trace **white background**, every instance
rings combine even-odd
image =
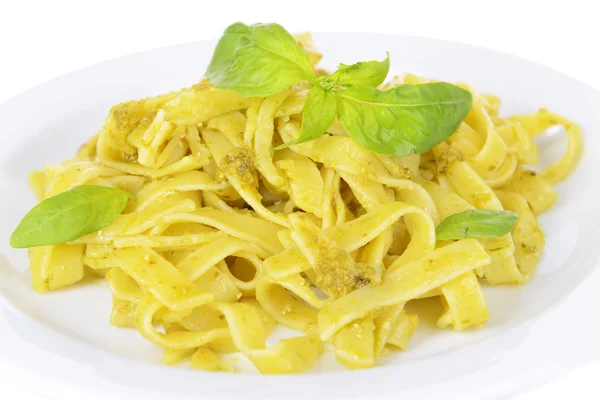
[[[600,61],[598,41],[600,33],[595,1],[484,1],[415,1],[353,1],[307,1],[240,1],[228,0],[198,1],[33,1],[0,1],[0,103],[27,89],[68,72],[108,59],[147,49],[218,37],[224,28],[234,21],[253,22],[279,22],[289,30],[381,32],[438,38],[478,45],[518,55],[547,65],[600,89]],[[519,396],[519,400],[551,399],[555,398],[600,399],[600,386],[596,384],[600,371],[600,360],[578,369],[556,380]],[[36,383],[28,381],[0,360],[0,397],[8,399],[40,399],[17,389]],[[1,131],[1,135],[19,134]],[[556,343],[563,347],[569,343]],[[35,118],[35,109],[30,117]]]

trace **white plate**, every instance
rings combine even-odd
[[[350,372],[335,366],[330,353],[312,374],[293,376],[208,373],[158,365],[160,350],[133,331],[109,326],[110,292],[98,282],[39,296],[30,287],[26,252],[8,247],[8,237],[23,214],[35,203],[26,183],[27,172],[44,164],[58,162],[72,156],[80,144],[100,128],[110,106],[123,101],[163,93],[197,82],[204,72],[215,42],[193,43],[164,48],[111,60],[64,76],[22,94],[0,106],[0,221],[0,288],[4,305],[0,328],[0,356],[32,376],[45,378],[44,393],[69,386],[86,388],[98,395],[165,396],[261,399],[270,398],[334,398],[411,395],[480,398],[504,395],[537,383],[600,355],[596,337],[598,327],[579,314],[561,309],[561,315],[548,318],[544,312],[579,286],[595,267],[600,246],[596,244],[600,224],[595,179],[600,173],[600,162],[590,154],[600,146],[600,93],[581,83],[545,67],[512,56],[472,46],[427,39],[386,35],[329,33],[314,35],[318,46],[325,54],[324,65],[331,68],[339,62],[351,63],[360,60],[381,59],[388,49],[392,55],[392,73],[411,72],[443,80],[468,82],[481,91],[495,93],[503,99],[502,113],[527,113],[544,106],[582,124],[586,150],[574,175],[558,187],[560,197],[555,207],[541,218],[548,245],[533,281],[525,287],[486,288],[492,318],[482,330],[459,333],[434,329],[425,320],[407,351],[383,359],[376,369]],[[558,157],[564,143],[557,136],[541,144],[544,161]],[[586,284],[588,298],[597,301],[600,297],[589,291],[591,284]],[[589,278],[600,283],[599,273]]]

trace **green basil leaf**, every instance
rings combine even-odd
[[[227,27],[217,45],[214,52],[206,74],[208,78],[220,76],[232,67],[235,61],[235,52],[242,38],[250,34],[250,28],[245,24],[238,22]]]
[[[246,97],[252,96],[265,97],[279,92],[303,80],[308,80],[314,77],[314,72],[308,57],[302,50],[290,33],[278,24],[257,24],[249,26],[240,23],[236,23],[227,28],[217,46],[211,62],[207,70],[206,75],[210,82],[221,88],[232,89]]]
[[[444,219],[439,225],[436,230],[436,236],[437,240],[446,240],[472,238],[494,238],[503,236],[511,231],[518,219],[518,214],[508,211],[482,210],[470,210],[451,215]]]
[[[74,240],[103,228],[110,224],[124,209],[131,195],[124,191],[115,188],[96,186],[77,186],[65,192],[49,197],[30,210],[21,221],[11,236],[10,245],[16,248],[26,248],[38,246],[59,244]]]
[[[318,138],[325,132],[334,121],[336,113],[336,99],[334,94],[330,91],[326,91],[320,85],[315,85],[308,92],[302,114],[302,121],[301,134],[298,138],[277,147],[273,150],[278,150],[290,146]]]
[[[361,84],[343,90],[335,91],[338,102],[337,115],[342,126],[357,143],[371,151],[392,156],[406,156],[413,152],[422,153],[429,150],[452,134],[467,115],[472,106],[472,96],[468,91],[452,84],[441,82],[415,85],[407,84],[385,91],[380,91],[372,87]]]
[[[383,83],[389,72],[390,64],[389,53],[386,54],[386,59],[382,61],[372,61],[360,62],[350,65],[340,63],[338,69],[329,79],[338,85],[343,86],[349,86],[359,84],[364,84],[370,86],[375,87]]]

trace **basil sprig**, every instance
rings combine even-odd
[[[338,100],[338,117],[341,124],[351,137],[360,145],[375,152],[393,156],[405,156],[412,152],[421,153],[427,151],[454,132],[471,109],[471,96],[469,92],[448,83],[438,83],[411,85],[402,85],[384,92],[363,84],[357,85],[336,93]]]
[[[303,80],[308,80],[314,78],[314,72],[308,56],[304,53],[290,33],[278,24],[258,24],[247,26],[241,23],[236,23],[227,28],[216,48],[211,62],[206,73],[207,78],[218,87],[232,89],[247,97],[253,96],[264,97],[277,93]]]
[[[384,82],[389,72],[390,64],[389,51],[386,55],[386,59],[382,61],[372,61],[360,62],[350,65],[340,63],[337,70],[329,77],[329,81],[335,82],[337,85],[344,86],[349,86],[357,84],[363,84],[375,87]]]
[[[333,91],[324,89],[321,85],[315,85],[308,91],[302,116],[301,134],[297,139],[283,144],[274,149],[277,150],[293,145],[316,139],[322,135],[329,127],[333,123],[336,116],[337,108],[337,100]]]
[[[11,236],[10,245],[15,248],[26,248],[64,243],[77,239],[85,235],[99,230],[110,224],[124,209],[131,195],[127,192],[115,188],[96,186],[78,186],[69,190],[47,198],[32,209],[25,215]]]
[[[414,85],[407,84],[385,91],[375,88],[387,78],[390,66],[389,53],[385,60],[360,62],[351,65],[341,64],[332,75],[317,78],[308,58],[290,34],[278,24],[259,24],[248,26],[241,23],[236,23],[227,28],[218,44],[206,74],[207,78],[218,87],[237,91],[243,96],[253,96],[262,97],[276,93],[301,81],[308,80],[312,86],[305,101],[300,136],[295,140],[279,146],[275,150],[318,138],[324,133],[337,116],[342,126],[357,143],[374,152],[394,156],[405,156],[414,152],[419,153],[426,152],[452,134],[467,115],[472,106],[472,97],[469,91],[448,83],[439,82]]]
[[[495,238],[503,236],[510,232],[518,220],[518,214],[508,211],[484,210],[470,210],[451,215],[444,219],[438,226],[436,230],[436,240],[453,240],[471,238]]]

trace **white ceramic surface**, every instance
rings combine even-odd
[[[591,152],[600,146],[600,93],[580,82],[545,67],[512,56],[472,46],[427,39],[387,35],[332,33],[314,35],[318,46],[325,55],[323,66],[382,58],[389,49],[393,73],[412,72],[442,80],[467,82],[481,91],[495,93],[503,99],[502,113],[527,113],[543,106],[577,121],[583,128],[586,150],[574,175],[557,187],[560,198],[553,209],[541,217],[548,245],[533,281],[525,287],[485,287],[492,318],[482,330],[459,333],[433,328],[433,322],[425,318],[407,351],[384,358],[375,369],[349,372],[336,365],[330,352],[312,373],[298,376],[261,376],[255,373],[230,374],[208,373],[158,365],[162,352],[132,330],[119,329],[109,325],[110,293],[103,283],[91,283],[54,293],[37,295],[30,286],[26,251],[9,248],[8,237],[24,213],[36,203],[27,186],[26,174],[30,170],[71,157],[79,146],[101,127],[110,106],[125,100],[154,95],[190,85],[200,79],[210,58],[215,42],[190,43],[136,54],[104,62],[50,81],[0,105],[0,302],[3,311],[0,320],[0,355],[30,376],[45,380],[44,393],[52,392],[52,382],[64,382],[109,395],[123,395],[165,398],[165,394],[187,398],[326,398],[424,396],[443,395],[447,398],[484,398],[501,396],[538,383],[600,356],[600,347],[595,339],[600,329],[576,312],[564,315],[563,323],[549,322],[545,312],[586,280],[587,302],[599,299],[591,282],[600,283],[600,273],[593,274],[600,249],[596,244],[600,223],[596,177],[600,172],[600,162]],[[540,141],[543,163],[557,158],[565,146],[559,130]]]

